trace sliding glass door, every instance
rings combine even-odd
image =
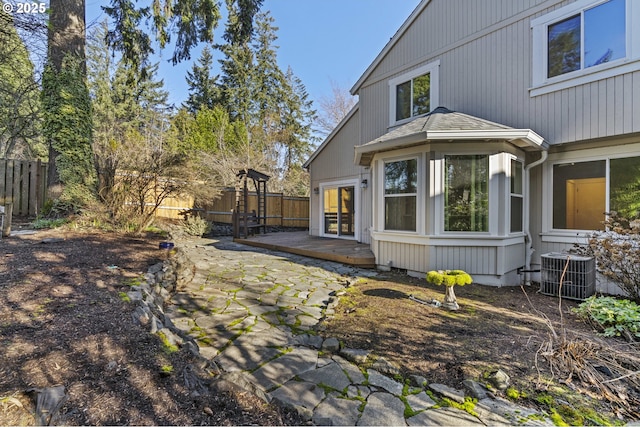
[[[325,235],[346,236],[355,236],[355,217],[354,213],[355,186],[339,186],[337,187],[325,187],[323,190],[323,231]]]

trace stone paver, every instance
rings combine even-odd
[[[517,423],[523,425],[554,425],[542,416],[503,401],[484,399],[476,406],[477,417],[455,408],[441,407],[421,388],[408,388],[393,378],[393,365],[378,363],[364,374],[360,367],[369,361],[370,351],[355,349],[341,349],[336,340],[324,340],[319,333],[319,325],[337,303],[336,294],[359,276],[372,278],[377,273],[373,270],[362,270],[332,262],[249,247],[234,243],[230,238],[212,239],[176,239],[175,243],[195,265],[194,281],[173,297],[165,312],[177,329],[191,336],[198,345],[200,354],[216,363],[225,378],[236,378],[235,382],[248,383],[254,392],[294,408],[316,425],[500,425]],[[451,390],[439,389],[443,394],[451,394]]]

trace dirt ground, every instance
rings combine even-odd
[[[133,323],[131,314],[135,306],[119,298],[150,266],[160,261],[163,253],[157,248],[162,236],[129,237],[110,233],[67,231],[57,229],[0,240],[0,384],[0,425],[34,425],[36,391],[63,384],[67,396],[51,424],[71,425],[295,425],[301,422],[296,416],[264,402],[253,395],[239,391],[216,392],[212,388],[196,395],[185,386],[185,374],[199,370],[188,351],[168,353],[158,339]]]
[[[34,390],[63,385],[67,394],[51,424],[86,425],[297,425],[303,422],[289,411],[268,404],[245,392],[208,389],[196,395],[184,384],[188,373],[199,368],[186,350],[168,353],[157,338],[132,322],[131,313],[135,307],[120,297],[149,267],[162,259],[163,253],[157,248],[162,236],[133,237],[95,231],[57,229],[2,239],[0,248],[0,425],[34,425]],[[510,397],[525,405],[558,412],[569,422],[587,424],[601,424],[639,419],[640,394],[635,375],[618,378],[638,370],[638,346],[619,340],[602,340],[592,329],[569,311],[577,303],[564,300],[560,309],[556,298],[538,294],[532,289],[486,287],[473,284],[455,289],[461,309],[455,313],[410,300],[409,294],[422,300],[443,299],[444,290],[396,272],[374,279],[362,280],[349,288],[341,300],[335,317],[326,322],[326,335],[338,337],[347,347],[368,349],[400,366],[404,375],[421,374],[430,382],[438,382],[459,388],[466,377],[481,381],[488,372],[500,368],[512,378]],[[569,354],[578,354],[576,361],[568,362]],[[599,415],[589,418],[587,408]],[[553,362],[558,356],[565,364]]]
[[[392,271],[378,278],[362,280],[351,287],[343,297],[336,316],[328,322],[326,334],[338,337],[347,347],[371,349],[376,354],[394,362],[406,377],[412,374],[424,376],[429,383],[442,383],[463,390],[462,380],[473,379],[486,385],[488,374],[500,369],[509,375],[512,387],[504,391],[495,390],[496,394],[549,413],[556,412],[570,425],[599,425],[640,419],[640,372],[639,343],[630,344],[620,339],[604,339],[571,311],[578,302],[540,294],[537,286],[500,288],[473,284],[454,288],[460,308],[457,312],[417,302],[408,297],[413,296],[421,301],[444,300],[444,288]]]

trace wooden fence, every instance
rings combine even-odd
[[[191,209],[199,212],[204,219],[220,223],[232,224],[232,211],[235,207],[236,199],[236,193],[234,189],[225,189],[219,198],[210,205],[194,208],[194,199],[187,197],[176,197],[166,199],[157,211],[156,216],[167,218],[182,218],[181,213]],[[309,222],[309,198],[286,196],[281,193],[267,193],[267,225],[289,227],[308,228]],[[248,211],[257,210],[257,196],[256,192],[250,192],[248,202]]]
[[[13,216],[34,217],[40,214],[46,195],[47,164],[40,161],[32,161],[0,159],[0,205],[13,204]],[[231,224],[232,220],[231,210],[235,208],[236,198],[235,189],[223,189],[221,196],[213,204],[200,207],[194,207],[194,199],[186,196],[169,198],[165,200],[156,213],[156,217],[175,218],[182,218],[181,213],[193,209],[200,212],[206,220]],[[267,225],[276,226],[308,228],[309,222],[309,198],[285,196],[281,193],[267,193]],[[248,210],[257,210],[257,193],[249,193]]]
[[[47,164],[40,161],[13,160],[9,159],[0,159],[0,205],[13,204],[13,216],[34,217],[40,213],[45,200],[46,190],[47,168]]]

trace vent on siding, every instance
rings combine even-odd
[[[560,294],[563,298],[579,300],[583,300],[591,296],[595,293],[596,279],[595,258],[591,257],[579,256],[571,254],[553,252],[541,255],[541,287],[540,292],[546,295],[558,296]]]

